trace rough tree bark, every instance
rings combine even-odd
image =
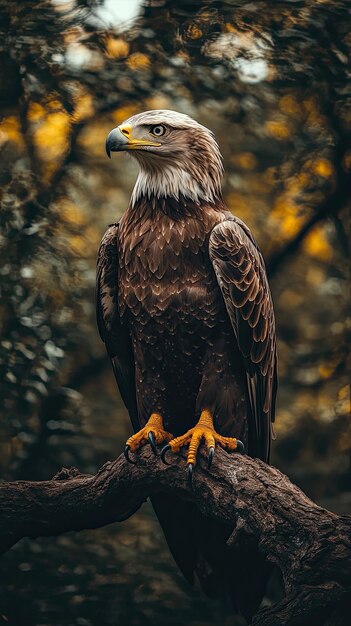
[[[192,488],[187,482],[183,457],[174,457],[172,465],[166,466],[145,447],[139,455],[137,466],[128,464],[123,457],[105,464],[95,476],[80,474],[77,469],[62,469],[52,480],[40,482],[19,481],[0,484],[0,552],[4,552],[22,538],[55,535],[71,530],[94,528],[125,519],[132,515],[149,495],[158,492],[171,492],[193,501],[206,516],[232,523],[235,528],[228,541],[228,548],[233,550],[238,543],[254,536],[261,553],[281,570],[285,588],[285,597],[275,605],[261,609],[252,620],[252,626],[314,626],[343,626],[349,623],[351,603],[351,517],[338,515],[321,508],[314,503],[284,475],[275,468],[245,456],[228,454],[222,450],[217,450],[211,470],[207,470],[205,461],[200,459],[194,475]]]

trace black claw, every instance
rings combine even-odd
[[[237,445],[236,452],[241,453],[239,454],[244,454],[245,450],[244,444],[239,440],[237,438]]]
[[[209,470],[212,464],[214,454],[214,450],[215,450],[214,446],[212,446],[209,448],[208,463],[208,468]]]
[[[157,449],[155,443],[154,433],[151,430],[148,434],[148,440],[152,449],[153,452],[156,457],[157,455]]]
[[[192,484],[193,471],[193,467],[194,467],[192,463],[189,463],[187,466],[187,478],[190,484],[191,486]]]
[[[124,455],[127,461],[131,464],[136,464],[136,462],[132,460],[129,456],[129,454],[130,446],[128,445],[125,446]]]
[[[167,465],[170,465],[170,463],[166,460],[166,456],[167,452],[171,449],[171,447],[168,443],[166,446],[164,446],[160,454],[160,457],[163,463]]]

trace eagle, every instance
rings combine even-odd
[[[187,445],[187,474],[190,481],[196,469],[198,448],[204,441],[210,466],[217,445],[228,451],[244,452],[269,463],[272,424],[274,420],[277,385],[277,356],[274,312],[264,261],[257,244],[247,225],[227,209],[222,196],[221,183],[223,172],[222,157],[213,133],[188,115],[169,110],[151,110],[132,116],[109,133],[106,142],[106,153],[125,151],[138,161],[139,172],[128,207],[118,223],[110,225],[101,242],[97,262],[97,319],[99,331],[111,361],[120,393],[130,415],[134,433],[126,442],[125,453],[128,462],[136,462],[139,447],[149,444],[156,455],[161,445],[161,457],[166,462]],[[165,494],[152,495],[153,505],[174,558],[186,578],[193,584],[195,576],[209,596],[230,595],[234,606],[249,619],[261,601],[269,567],[263,560],[258,562],[257,551],[249,544],[229,561],[225,543],[233,529],[216,521],[205,519],[193,504]]]

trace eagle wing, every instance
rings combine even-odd
[[[220,223],[212,230],[209,241],[209,253],[224,300],[238,346],[243,358],[246,374],[248,395],[251,412],[249,430],[249,453],[266,461],[269,459],[271,436],[271,423],[275,418],[275,404],[277,388],[277,359],[275,325],[273,305],[263,258],[249,229],[240,219],[234,217]]]
[[[139,427],[136,400],[135,377],[135,363],[130,334],[127,323],[120,318],[118,303],[118,272],[119,268],[118,249],[118,223],[110,226],[104,235],[100,244],[97,260],[96,303],[96,314],[98,327],[101,338],[104,342],[111,361],[116,379],[121,395],[130,415],[133,426],[136,431]]]

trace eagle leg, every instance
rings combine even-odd
[[[148,443],[150,443],[152,449],[155,455],[157,454],[157,450],[156,446],[172,439],[172,434],[164,430],[163,423],[163,419],[161,415],[157,413],[152,413],[148,421],[143,428],[129,438],[126,443],[124,454],[128,462],[133,463],[135,462],[129,457],[129,452],[136,452],[139,448]]]
[[[215,431],[213,420],[213,416],[211,412],[205,409],[201,413],[198,423],[184,434],[172,440],[165,446],[161,452],[161,458],[167,465],[166,456],[168,449],[174,453],[180,452],[181,447],[189,444],[189,448],[187,458],[187,472],[188,478],[191,482],[194,466],[196,465],[197,453],[202,440],[204,439],[208,452],[208,468],[212,463],[216,443],[220,445],[227,451],[233,451],[244,452],[244,446],[242,442],[235,438],[222,436]]]

